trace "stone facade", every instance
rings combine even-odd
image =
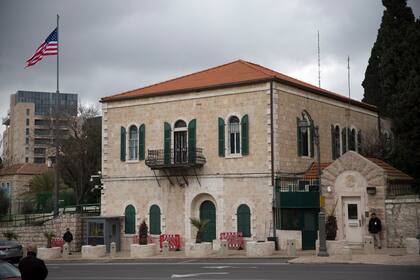
[[[386,215],[387,225],[388,225],[386,229],[387,233],[387,241],[389,247],[402,247],[405,245],[404,242],[407,238],[415,238],[420,232],[420,199],[416,196],[407,196],[398,198],[385,200]]]
[[[68,227],[73,235],[72,250],[80,251],[82,243],[82,220],[80,214],[63,214],[57,218],[46,222],[40,226],[7,226],[1,225],[0,230],[1,234],[8,231],[12,231],[18,235],[18,242],[24,246],[26,246],[30,244],[34,244],[39,247],[46,247],[47,240],[44,236],[44,232],[54,232],[57,238],[61,238],[65,232]]]
[[[225,231],[237,231],[237,210],[239,205],[248,204],[251,214],[251,236],[261,241],[272,233],[272,206],[273,188],[271,184],[271,144],[270,83],[258,83],[251,85],[185,93],[174,95],[157,96],[103,103],[103,146],[102,167],[104,183],[101,214],[105,216],[123,215],[127,205],[134,205],[136,212],[136,231],[143,218],[148,222],[150,205],[157,204],[161,210],[161,231],[167,233],[179,233],[187,242],[194,237],[194,232],[189,222],[189,217],[198,217],[200,204],[206,200],[212,201],[216,208],[216,236]],[[375,129],[377,118],[376,112],[310,93],[274,82],[273,102],[274,164],[275,171],[303,172],[314,159],[310,157],[301,157],[297,156],[296,131],[296,118],[301,116],[303,109],[307,110],[320,128],[322,160],[331,161],[331,138],[330,125],[338,123],[345,126],[345,108],[350,108],[350,124],[362,130]],[[202,168],[185,173],[171,177],[175,184],[171,185],[165,173],[156,170],[156,176],[144,161],[120,161],[120,127],[144,124],[146,129],[145,137],[146,153],[148,149],[163,149],[164,141],[164,122],[170,123],[172,128],[177,120],[183,120],[187,123],[193,119],[197,119],[197,135],[196,146],[204,149],[206,163]],[[229,155],[227,148],[225,157],[218,156],[218,117],[222,118],[226,121],[233,115],[240,118],[246,114],[249,116],[249,155]],[[189,184],[184,183],[181,175],[185,175]],[[132,237],[123,233],[122,239]]]

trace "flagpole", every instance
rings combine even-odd
[[[59,16],[57,13],[57,91],[55,92],[59,93]]]

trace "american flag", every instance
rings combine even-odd
[[[58,31],[56,27],[54,30],[46,39],[37,49],[33,55],[26,62],[26,67],[29,67],[34,65],[41,60],[42,60],[43,56],[50,55],[57,55],[58,53]]]

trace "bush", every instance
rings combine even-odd
[[[16,240],[18,239],[18,235],[15,232],[11,231],[5,231],[7,232],[3,232],[3,236],[8,240],[14,240],[12,239]]]
[[[139,228],[139,244],[142,245],[147,245],[148,225],[147,227],[147,225],[145,221],[144,219]]]

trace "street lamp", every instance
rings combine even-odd
[[[320,197],[321,202],[321,174],[320,151],[319,130],[318,126],[314,126],[314,123],[308,112],[304,111],[302,114],[302,119],[298,121],[298,126],[301,132],[305,133],[309,129],[314,133],[313,137],[314,141],[317,151],[317,168],[318,186]],[[327,256],[329,255],[327,251],[326,244],[325,220],[325,210],[323,206],[324,205],[320,205],[320,211],[318,215],[319,235],[319,251],[318,256]]]

